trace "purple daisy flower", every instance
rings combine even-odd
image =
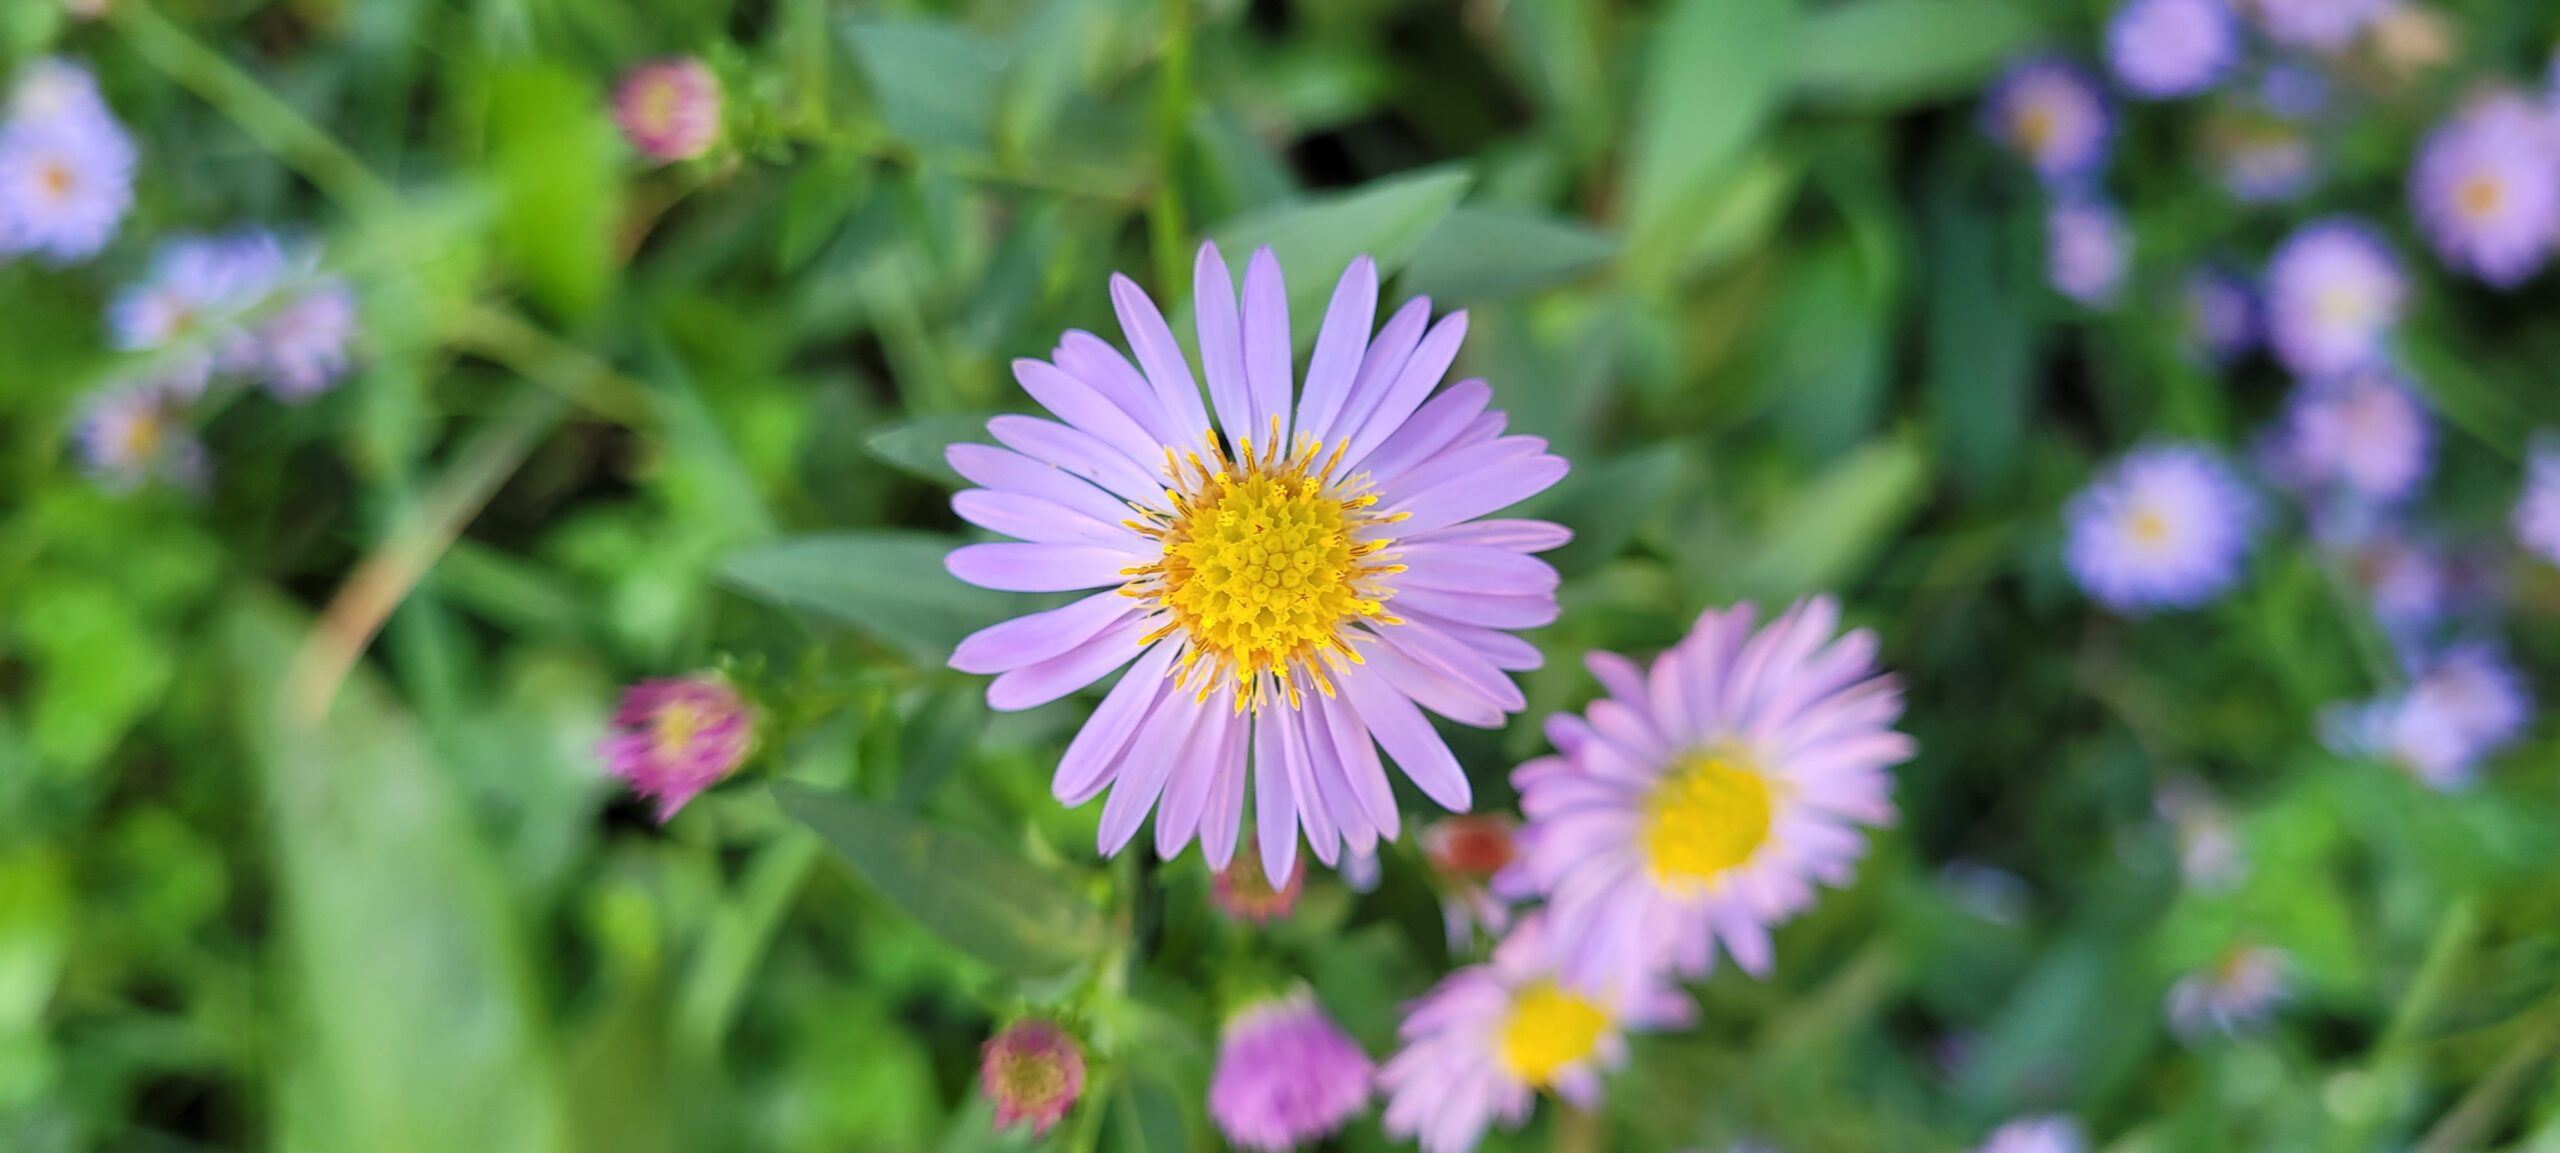
[[[54,123],[77,121],[92,125],[114,123],[114,117],[102,96],[94,74],[84,65],[59,57],[44,57],[23,64],[11,83],[4,117],[16,123]]]
[[[1913,741],[1892,728],[1903,707],[1898,683],[1876,669],[1877,638],[1865,629],[1838,635],[1839,605],[1828,597],[1801,602],[1756,632],[1752,606],[1704,613],[1688,637],[1644,670],[1623,657],[1595,652],[1586,661],[1610,694],[1580,717],[1558,716],[1547,726],[1559,753],[1524,764],[1514,775],[1527,821],[1518,838],[1521,870],[1541,895],[1575,974],[1627,980],[1656,970],[1702,975],[1722,951],[1753,975],[1765,975],[1773,963],[1772,928],[1813,905],[1818,886],[1847,884],[1865,847],[1859,826],[1883,826],[1895,819],[1888,769],[1913,755]]]
[[[290,299],[255,323],[248,344],[249,371],[259,374],[271,396],[288,403],[297,403],[329,390],[345,372],[357,325],[356,303],[351,287],[336,277],[316,277]]]
[[[1231,1146],[1256,1153],[1280,1153],[1324,1139],[1368,1107],[1375,1068],[1365,1052],[1320,1007],[1304,988],[1252,1006],[1226,1023],[1209,1089],[1208,1111]]]
[[[189,490],[201,488],[209,471],[205,451],[187,424],[187,404],[192,392],[160,381],[141,381],[107,388],[89,397],[75,426],[74,439],[82,464],[109,491],[126,492],[156,480]]]
[[[2096,200],[2067,197],[2056,202],[2046,213],[2048,279],[2058,292],[2085,307],[2100,308],[2112,305],[2129,266],[2131,238],[2120,214],[2112,206]]]
[[[68,117],[14,120],[0,128],[0,255],[32,254],[57,268],[91,258],[113,239],[131,205],[135,153],[129,138],[110,118]]]
[[[2538,436],[2530,452],[2525,488],[2512,513],[2512,525],[2517,538],[2529,552],[2550,564],[2560,565],[2560,440]]]
[[[112,344],[125,351],[193,350],[198,378],[216,366],[236,370],[255,364],[256,344],[244,322],[267,301],[289,269],[283,247],[271,233],[251,230],[216,237],[182,236],[163,243],[145,280],[124,290],[110,303],[108,319]]]
[[[980,1073],[981,1092],[995,1105],[994,1127],[999,1130],[1027,1123],[1035,1134],[1045,1134],[1074,1107],[1081,1095],[1086,1077],[1083,1049],[1076,1039],[1050,1021],[1027,1017],[1008,1026],[983,1046]]]
[[[2314,378],[2340,375],[2377,361],[2404,308],[2407,285],[2397,258],[2368,225],[2334,216],[2297,227],[2271,258],[2264,285],[2270,341],[2280,360],[2299,377]]]
[[[2056,58],[2035,58],[2013,66],[1990,90],[1981,114],[1981,131],[2026,162],[2049,184],[2073,184],[2095,172],[2104,162],[2112,130],[2112,114],[2098,85],[2078,66]]]
[[[2431,788],[2455,792],[2472,784],[2480,763],[2509,745],[2521,734],[2530,716],[2531,702],[2522,677],[2493,645],[2471,643],[2456,645],[2421,667],[2406,690],[2362,704],[2335,709],[2323,718],[2323,739],[2335,750],[2349,755],[2375,756],[2397,765]]]
[[[2436,129],[2425,142],[2409,175],[2409,194],[2413,210],[2432,247],[2449,266],[2499,288],[2512,288],[2539,271],[2550,255],[2555,236],[2560,236],[2560,154],[2550,113],[2521,96],[2505,92],[2473,104]]]
[[[2066,508],[2066,564],[2087,594],[2116,611],[2129,613],[2192,607],[2214,598],[2236,581],[2248,552],[2255,523],[2255,499],[2218,455],[2197,444],[2167,443],[2134,450],[2102,471]]]
[[[718,80],[703,62],[693,57],[672,57],[639,64],[625,73],[614,94],[613,115],[625,138],[646,157],[664,163],[690,160],[707,153],[721,133],[722,94]]]
[[[946,566],[967,583],[1015,592],[1105,591],[979,632],[959,645],[952,668],[997,676],[987,695],[994,709],[1024,709],[1057,699],[1131,664],[1063,755],[1052,791],[1073,806],[1111,790],[1100,824],[1099,851],[1116,854],[1155,809],[1157,851],[1171,858],[1198,835],[1213,869],[1230,863],[1250,778],[1265,870],[1283,879],[1296,867],[1299,829],[1322,862],[1396,838],[1401,822],[1379,748],[1434,802],[1455,812],[1470,807],[1470,782],[1423,711],[1493,728],[1526,704],[1508,672],[1538,667],[1538,650],[1505,632],[1554,620],[1557,573],[1533,556],[1570,538],[1547,522],[1476,519],[1549,488],[1568,468],[1538,437],[1509,436],[1482,380],[1435,391],[1465,332],[1463,312],[1427,326],[1428,300],[1409,302],[1371,339],[1378,274],[1365,256],[1344,272],[1315,341],[1303,389],[1293,388],[1287,303],[1279,263],[1266,248],[1251,259],[1240,314],[1228,269],[1213,245],[1202,247],[1195,272],[1199,334],[1209,405],[1160,313],[1132,281],[1115,276],[1112,296],[1143,371],[1095,336],[1072,331],[1050,361],[1017,360],[1016,378],[1063,423],[1006,415],[988,426],[1004,447],[954,445],[952,466],[979,486],[953,498],[962,518],[1022,541],[956,548]]]
[[[2126,90],[2142,98],[2165,99],[2189,96],[2208,90],[2220,82],[2239,58],[2240,38],[2237,20],[2225,0],[2124,0],[2107,26],[2107,59],[2113,75]]]
[[[2264,1024],[2287,993],[2289,958],[2280,950],[2259,946],[2241,946],[2231,949],[2211,967],[2179,978],[2165,997],[2164,1012],[2173,1030],[2192,1043],[2215,1031],[2228,1036],[2251,1032]]]
[[[2261,27],[2268,39],[2277,45],[2329,53],[2345,49],[2365,29],[2390,10],[2393,0],[2256,0],[2253,5]]]
[[[611,721],[611,733],[599,748],[610,774],[625,781],[636,795],[654,801],[661,824],[673,818],[691,799],[739,769],[754,745],[756,714],[727,682],[710,673],[688,677],[644,681],[628,689]]]
[[[2254,349],[2258,339],[2258,321],[2255,294],[2246,279],[2225,269],[2204,266],[2191,273],[2183,285],[2181,299],[2181,345],[2195,361],[2216,366],[2228,365]]]
[[[2369,507],[2382,508],[2399,504],[2415,494],[2430,473],[2432,433],[2423,402],[2403,383],[2387,371],[2367,370],[2340,377],[2296,384],[2263,451],[2268,472],[2278,482],[2304,493],[2336,495]]]
[[[1974,1153],[2085,1153],[2086,1141],[2077,1123],[2067,1117],[2040,1116],[2011,1121],[1992,1133]]]
[[[1685,1027],[1695,1009],[1682,995],[1657,984],[1599,985],[1573,980],[1559,972],[1543,915],[1525,917],[1495,951],[1490,963],[1458,969],[1409,1007],[1399,1031],[1401,1044],[1378,1078],[1388,1098],[1384,1122],[1390,1137],[1417,1140],[1424,1153],[1469,1153],[1495,1123],[1514,1129],[1527,1120],[1537,1092],[1549,1092],[1581,1108],[1595,1107],[1602,1097],[1602,1074],[1623,1064],[1628,1055],[1625,1031]]]

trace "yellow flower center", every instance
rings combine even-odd
[[[1179,460],[1167,451],[1172,513],[1144,511],[1144,520],[1127,523],[1163,546],[1159,562],[1130,569],[1122,593],[1165,609],[1170,621],[1141,640],[1143,645],[1180,631],[1190,647],[1176,668],[1178,679],[1201,667],[1197,699],[1204,700],[1223,682],[1234,686],[1237,711],[1260,705],[1267,674],[1272,674],[1291,708],[1300,703],[1294,672],[1302,672],[1327,697],[1334,693],[1325,668],[1364,662],[1345,637],[1348,625],[1363,620],[1382,625],[1401,623],[1383,610],[1392,593],[1378,582],[1404,568],[1376,559],[1391,541],[1357,539],[1361,530],[1403,519],[1405,514],[1379,516],[1364,473],[1337,482],[1333,476],[1348,442],[1326,454],[1313,437],[1301,437],[1294,452],[1257,454],[1248,438],[1240,461],[1227,461],[1212,436],[1205,461],[1197,452]]]
[[[139,415],[127,422],[123,430],[120,447],[127,461],[139,462],[149,459],[157,452],[165,433],[163,418],[156,411]]]
[[[1036,1052],[1004,1052],[999,1054],[994,1064],[1001,1097],[1019,1106],[1038,1108],[1050,1104],[1063,1094],[1066,1086],[1066,1072],[1056,1052],[1043,1050]]]
[[[1659,881],[1707,885],[1747,861],[1769,838],[1773,801],[1768,779],[1730,752],[1708,752],[1684,756],[1648,799],[1644,835],[1653,872]]]
[[[638,99],[638,117],[647,131],[664,132],[671,127],[678,113],[683,94],[677,85],[671,81],[663,81],[647,85]]]
[[[1517,998],[1502,1029],[1499,1043],[1501,1059],[1514,1075],[1534,1087],[1548,1087],[1565,1068],[1590,1056],[1607,1026],[1609,1018],[1598,1005],[1549,981],[1530,987]]]
[[[2457,197],[2457,210],[2465,218],[2476,222],[2490,217],[2500,209],[2504,201],[2504,186],[2493,177],[2482,175],[2465,182]]]
[[[75,190],[76,178],[69,166],[57,161],[45,163],[38,171],[37,176],[39,187],[46,197],[53,200],[64,200]]]
[[[671,758],[683,755],[706,724],[711,719],[706,710],[690,702],[678,701],[664,706],[652,720],[652,737],[661,756]]]
[[[2019,111],[2015,118],[2014,129],[2017,138],[2023,149],[2030,153],[2040,153],[2048,146],[2057,129],[2057,119],[2050,109],[2037,105],[2029,105]]]
[[[2170,525],[2168,519],[2155,510],[2148,508],[2137,508],[2129,517],[2127,530],[2137,543],[2148,546],[2156,546],[2166,541],[2170,535]]]

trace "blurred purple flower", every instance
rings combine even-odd
[[[4,116],[15,124],[56,125],[70,123],[90,127],[114,127],[115,119],[103,96],[93,73],[83,64],[61,57],[42,57],[22,64],[11,81]]]
[[[2494,646],[2476,642],[2456,645],[2420,667],[2406,690],[2365,703],[2335,707],[2322,715],[2323,740],[2341,754],[2378,757],[2398,765],[2432,788],[2452,792],[2469,786],[2480,763],[2519,737],[2530,715],[2530,697],[2521,676]]]
[[[2108,23],[2106,35],[2107,58],[2111,71],[2123,89],[2141,98],[2166,99],[2195,95],[2216,86],[2239,58],[2240,34],[2237,20],[2225,0],[2124,0]]]
[[[1458,969],[1409,1007],[1399,1031],[1400,1045],[1379,1076],[1388,1100],[1383,1124],[1392,1139],[1417,1139],[1423,1153],[1470,1153],[1495,1123],[1514,1129],[1526,1121],[1537,1092],[1547,1091],[1580,1108],[1595,1108],[1602,1100],[1602,1074],[1623,1064],[1629,1054],[1624,1032],[1686,1026],[1695,1012],[1687,998],[1655,981],[1609,986],[1574,980],[1561,973],[1543,914],[1521,919],[1487,963]]]
[[[2218,366],[2226,365],[2247,354],[2257,344],[2259,322],[2254,291],[2246,279],[2226,269],[2209,266],[2193,270],[2183,284],[2181,298],[2181,347],[2197,362]]]
[[[2093,174],[2104,162],[2112,128],[2112,114],[2097,83],[2078,66],[2056,58],[2036,58],[2014,65],[1990,90],[1981,113],[1981,130],[2027,163],[2049,184],[2072,185]]]
[[[2049,208],[2046,219],[2048,278],[2058,292],[2085,307],[2102,308],[2113,305],[2130,263],[2131,237],[2118,210],[2104,202],[2065,196]]]
[[[634,66],[625,73],[614,93],[614,117],[627,141],[648,158],[664,163],[691,160],[704,154],[718,141],[722,126],[722,93],[718,80],[700,60],[690,57],[669,57]]]
[[[358,321],[353,291],[341,278],[319,276],[255,324],[251,334],[252,369],[260,375],[271,395],[288,403],[299,402],[331,389],[345,372]]]
[[[2415,214],[2432,247],[2448,265],[2499,288],[2513,288],[2543,267],[2560,232],[2560,132],[2549,111],[2517,94],[2502,93],[2472,104],[2436,129],[2425,142],[2409,175],[2409,194]]]
[[[1072,1109],[1082,1094],[1086,1073],[1083,1049],[1076,1039],[1048,1020],[1026,1017],[1008,1026],[983,1046],[980,1073],[981,1092],[995,1105],[994,1128],[1001,1129],[1027,1123],[1035,1134],[1045,1134]]]
[[[2260,26],[2270,41],[2281,46],[2331,53],[2345,49],[2363,30],[2390,10],[2394,0],[2253,0]]]
[[[92,395],[85,403],[73,436],[85,469],[108,491],[125,492],[155,481],[190,490],[201,488],[209,471],[205,451],[187,424],[187,406],[192,391],[160,381],[146,380],[108,387]]]
[[[129,138],[111,118],[76,116],[13,120],[0,127],[0,257],[30,253],[57,268],[91,258],[113,239],[131,205],[135,153]]]
[[[610,774],[623,780],[636,795],[655,802],[656,818],[662,823],[673,818],[692,798],[735,772],[744,763],[755,742],[756,719],[753,710],[725,680],[708,673],[682,678],[644,681],[626,690],[600,751]]]
[[[2321,69],[2299,60],[2278,60],[2266,67],[2259,77],[2254,93],[2258,105],[2275,116],[2294,121],[2307,121],[2328,107],[2332,84]]]
[[[2512,514],[2512,525],[2517,538],[2527,550],[2547,563],[2560,565],[2560,439],[2537,437],[2530,451],[2525,486]]]
[[[1102,853],[1120,852],[1154,812],[1156,851],[1170,859],[1197,836],[1212,869],[1230,864],[1251,780],[1264,869],[1282,879],[1296,869],[1300,832],[1323,863],[1396,837],[1402,825],[1380,750],[1437,806],[1463,812],[1472,801],[1470,782],[1423,710],[1489,728],[1526,705],[1509,673],[1538,666],[1538,650],[1509,632],[1554,620],[1557,573],[1534,556],[1571,538],[1548,522],[1479,518],[1550,488],[1568,469],[1538,437],[1509,436],[1482,380],[1437,388],[1466,331],[1463,313],[1430,325],[1428,300],[1410,301],[1372,335],[1379,285],[1375,262],[1359,257],[1340,276],[1298,388],[1292,373],[1286,288],[1276,255],[1263,248],[1247,267],[1241,310],[1223,257],[1204,244],[1195,265],[1195,312],[1208,400],[1160,312],[1132,281],[1115,276],[1111,294],[1143,370],[1095,336],[1070,332],[1049,361],[1016,360],[1015,374],[1034,399],[1066,422],[999,416],[988,428],[1007,448],[956,444],[948,459],[976,485],[952,499],[962,518],[1020,541],[957,547],[945,567],[968,583],[1004,591],[1098,591],[1068,605],[982,629],[959,644],[952,667],[995,677],[987,698],[996,709],[1030,709],[1127,668],[1062,757],[1051,785],[1060,801],[1082,805],[1109,791],[1097,840]]]
[[[2344,374],[2379,360],[2405,306],[2407,284],[2397,258],[2370,227],[2348,218],[2330,217],[2299,226],[2272,256],[2265,279],[2265,305],[2271,343],[2280,360],[2299,377],[2318,378]]]
[[[2086,1142],[2077,1123],[2069,1118],[2057,1116],[2040,1116],[2011,1121],[1992,1133],[1974,1153],[2084,1153]]]
[[[2191,1043],[2212,1032],[2235,1036],[2261,1027],[2287,993],[2289,958],[2280,950],[2258,946],[2239,946],[2230,950],[2210,968],[2183,976],[2171,987],[2164,1001],[2164,1012],[2173,1030]]]
[[[1369,1105],[1375,1069],[1367,1055],[1325,1012],[1304,989],[1254,1005],[1230,1020],[1224,1030],[1209,1090],[1208,1111],[1231,1146],[1254,1153],[1281,1153],[1331,1136]]]
[[[2386,370],[2368,369],[2329,379],[2297,383],[2262,450],[2267,472],[2277,482],[2304,494],[2339,497],[2379,509],[2398,505],[2415,494],[2429,475],[2433,437],[2425,406],[2403,382]]]
[[[2258,518],[2255,498],[2221,457],[2199,444],[2172,442],[2136,449],[2103,469],[2066,507],[2066,563],[2075,579],[2090,596],[2118,612],[2134,613],[2196,606],[2216,597],[2238,579]]]
[[[119,293],[109,305],[108,324],[113,346],[126,351],[183,350],[199,388],[214,366],[239,367],[254,361],[255,342],[245,322],[268,299],[288,269],[283,247],[274,235],[260,230],[248,230],[215,237],[179,236],[163,242],[145,279]]]
[[[1894,821],[1891,769],[1916,751],[1912,738],[1893,729],[1903,707],[1899,683],[1877,668],[1878,639],[1866,629],[1841,632],[1839,603],[1821,596],[1800,602],[1761,627],[1751,604],[1705,612],[1685,638],[1646,669],[1617,654],[1591,652],[1585,661],[1609,694],[1582,715],[1553,722],[1559,751],[1523,764],[1513,773],[1526,821],[1517,838],[1520,870],[1548,902],[1547,914],[1575,977],[1630,981],[1653,972],[1703,975],[1722,953],[1758,977],[1775,963],[1771,930],[1814,905],[1820,886],[1846,886],[1867,846],[1863,830]]]

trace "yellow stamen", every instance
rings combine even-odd
[[[1563,989],[1550,981],[1527,988],[1515,1001],[1499,1038],[1500,1056],[1513,1075],[1534,1087],[1547,1088],[1565,1068],[1589,1057],[1608,1025],[1608,1015],[1589,999]]]
[[[1748,862],[1769,838],[1772,814],[1772,783],[1745,760],[1728,750],[1693,754],[1682,758],[1649,798],[1643,836],[1654,876],[1662,882],[1714,885],[1730,871]]]

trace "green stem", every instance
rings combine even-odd
[[[392,188],[372,173],[356,155],[249,75],[151,7],[146,0],[118,0],[107,8],[110,21],[144,59],[192,91],[353,215],[361,216],[386,210],[396,198]]]
[[[1157,267],[1158,293],[1177,294],[1185,285],[1185,259],[1190,248],[1180,176],[1190,118],[1192,17],[1189,0],[1164,0],[1164,51],[1156,117],[1159,175],[1149,209],[1150,241]]]
[[[2546,1007],[2539,1019],[2531,1023],[2487,1076],[2426,1134],[2414,1153],[2460,1153],[2480,1147],[2484,1138],[2493,1133],[2539,1070],[2560,1047],[2560,1012]]]
[[[645,428],[653,422],[654,408],[644,387],[582,349],[562,341],[511,312],[488,306],[468,307],[453,324],[450,338],[456,345],[501,364],[595,414],[634,428]]]

